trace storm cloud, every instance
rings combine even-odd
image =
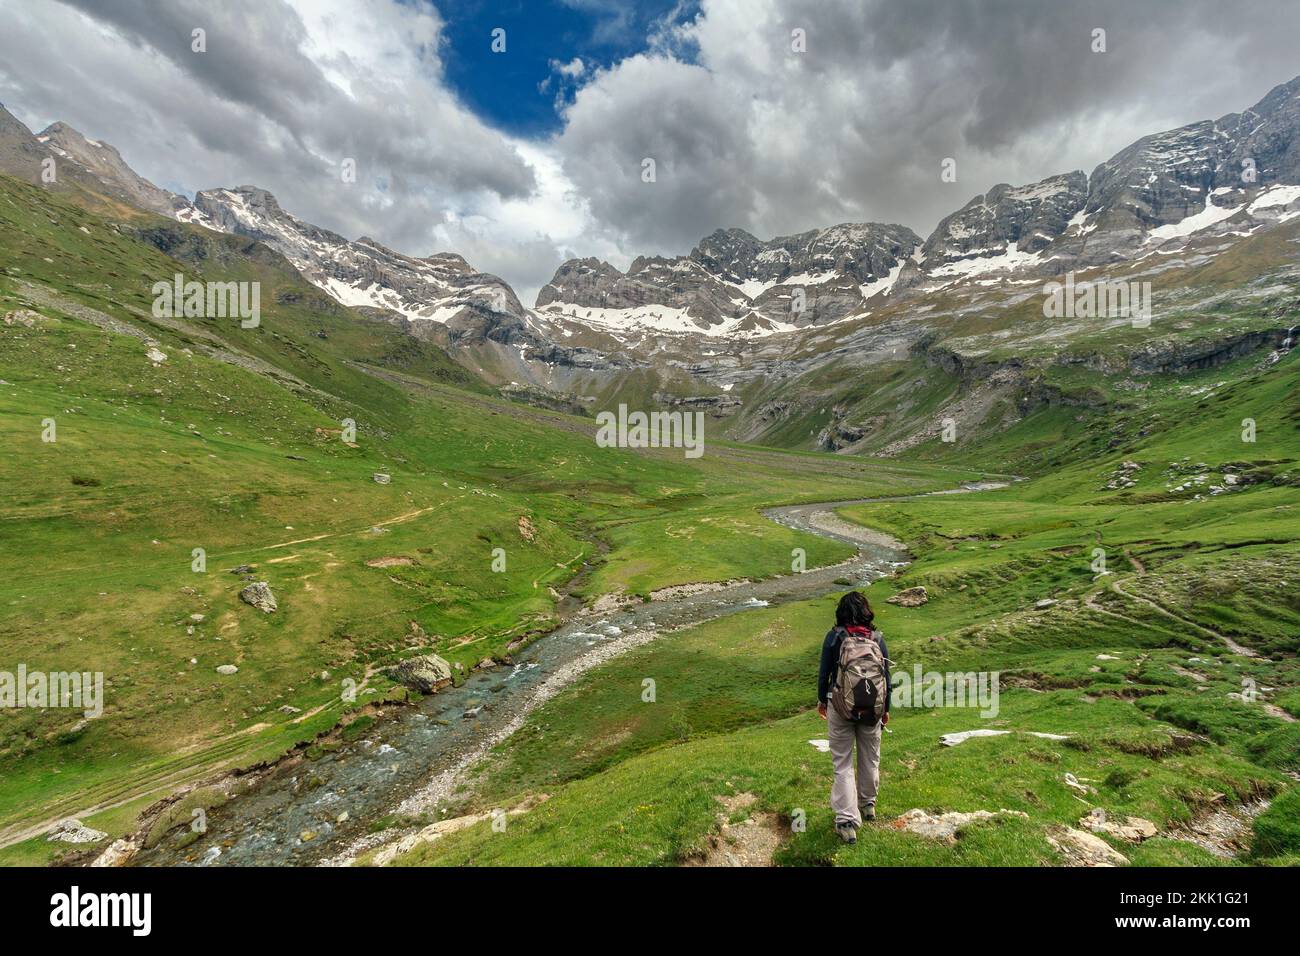
[[[450,249],[513,283],[526,302],[566,255],[596,255],[622,266],[641,253],[681,254],[714,229],[739,225],[764,238],[849,220],[899,221],[925,236],[939,219],[998,182],[1022,183],[1100,163],[1144,134],[1246,108],[1300,71],[1293,40],[1300,27],[1300,6],[1289,0],[821,0],[707,0],[656,25],[639,52],[605,68],[556,59],[556,81],[579,85],[562,109],[562,130],[548,139],[520,140],[488,125],[457,99],[444,78],[445,24],[437,2],[318,0],[113,0],[0,0],[0,99],[35,127],[58,119],[114,144],[141,174],[178,192],[250,183],[272,190],[291,213],[351,237],[367,234],[411,255]],[[571,6],[596,10],[592,32],[628,27],[606,0],[571,0]],[[957,161],[957,183],[939,181],[944,158]],[[207,53],[191,51],[193,29],[206,30]],[[340,163],[356,160],[357,182],[341,181]],[[655,182],[642,181],[646,158],[655,159]],[[1095,30],[1105,30],[1105,52],[1093,52]],[[791,49],[794,30],[807,39],[803,53]]]
[[[1142,135],[1247,107],[1300,70],[1291,37],[1300,25],[1300,6],[1285,0],[1257,0],[1226,6],[1219,0],[1059,0],[708,0],[695,20],[665,32],[656,48],[595,74],[567,109],[558,147],[567,173],[601,225],[617,233],[618,243],[648,251],[681,252],[715,227],[740,226],[764,238],[850,220],[901,222],[924,235],[943,217],[998,182],[1024,183],[1078,168],[1087,172]],[[656,160],[657,182],[641,182],[640,165],[646,156]],[[941,162],[956,160],[957,182],[940,182]],[[1104,30],[1105,52],[1094,52],[1094,30]],[[793,50],[795,30],[803,31],[805,52]]]

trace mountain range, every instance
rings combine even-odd
[[[1134,345],[1124,363],[1184,332],[1226,340],[1260,331],[1195,322],[1186,330],[1159,317],[1183,312],[1196,300],[1183,278],[1300,214],[1300,84],[1300,77],[1276,88],[1250,109],[1144,137],[1087,174],[1077,170],[1025,185],[998,184],[945,217],[924,240],[903,224],[845,223],[764,241],[739,228],[718,229],[683,257],[640,256],[624,271],[594,258],[567,260],[528,309],[504,280],[477,270],[454,252],[410,257],[367,237],[349,239],[293,216],[266,190],[250,185],[202,190],[190,201],[136,175],[114,147],[57,122],[35,135],[0,106],[0,171],[37,184],[50,160],[59,171],[55,187],[103,208],[135,207],[182,223],[263,243],[341,305],[384,320],[437,347],[489,385],[576,409],[625,400],[707,409],[737,439],[889,454],[931,436],[933,424],[900,420],[900,409],[870,413],[850,394],[865,370],[901,359],[918,363],[916,381],[930,383],[936,368],[959,380],[974,367],[985,370],[947,400],[949,418],[970,418],[971,390],[995,391],[1013,419],[1025,403],[1045,400],[1032,386],[1033,370],[1061,363],[1063,345],[1077,346],[1107,326],[1102,319],[1045,324],[1034,308],[1045,282],[1075,271],[1086,277],[1140,279],[1155,286],[1156,332]],[[991,351],[1016,357],[988,362]],[[986,414],[989,396],[973,403]],[[1104,361],[1096,354],[1067,361]]]

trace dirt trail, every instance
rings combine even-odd
[[[1245,657],[1258,657],[1257,652],[1238,643],[1229,637],[1179,615],[1169,610],[1153,600],[1123,590],[1121,579],[1110,583],[1110,590],[1129,600],[1143,605],[1187,628],[1206,634],[1227,646],[1232,652]]]

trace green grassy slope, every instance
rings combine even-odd
[[[0,669],[103,671],[107,683],[105,716],[89,721],[66,709],[0,711],[0,827],[8,833],[74,812],[115,834],[127,829],[135,812],[181,784],[282,753],[373,701],[401,694],[377,669],[411,653],[435,651],[465,669],[554,624],[558,590],[643,592],[686,581],[770,576],[788,570],[792,546],[806,547],[810,564],[838,561],[847,549],[766,522],[757,509],[831,492],[846,497],[949,486],[973,473],[924,465],[837,462],[716,445],[695,463],[668,452],[646,455],[596,447],[590,423],[497,400],[439,351],[328,300],[261,245],[159,220],[111,222],[32,187],[0,177],[0,315],[26,309],[36,318],[0,326],[0,612],[4,633]],[[225,319],[153,319],[151,285],[177,272],[188,278],[261,281],[263,315],[256,330]],[[237,599],[247,576],[270,583],[280,610],[267,616]],[[8,852],[7,859],[43,860],[58,849],[38,838]],[[347,417],[356,421],[356,442],[344,443],[340,428]],[[495,547],[508,556],[505,573],[490,571]],[[206,571],[191,569],[196,547],[206,552]],[[341,697],[345,679],[358,686],[355,703]],[[52,418],[56,441],[42,440]]]
[[[856,847],[842,847],[831,830],[828,758],[808,744],[826,733],[811,707],[820,639],[833,615],[833,598],[753,612],[666,636],[596,670],[541,709],[479,769],[463,810],[518,806],[528,795],[549,797],[498,832],[482,824],[417,847],[397,860],[404,865],[604,863],[679,864],[699,857],[746,817],[777,828],[775,863],[863,865],[1055,865],[1065,860],[1047,839],[1099,806],[1112,818],[1133,815],[1154,821],[1162,833],[1139,845],[1110,840],[1135,865],[1234,863],[1210,853],[1191,830],[1204,816],[1273,801],[1253,825],[1243,812],[1235,862],[1292,864],[1300,858],[1295,780],[1300,774],[1300,604],[1293,585],[1300,573],[1300,490],[1291,479],[1297,450],[1297,360],[1292,355],[1263,369],[1247,363],[1152,384],[1152,405],[1115,423],[1109,433],[1067,427],[1069,442],[1035,444],[1031,421],[1009,431],[975,461],[1055,466],[1040,477],[996,492],[850,507],[844,516],[906,540],[916,559],[902,576],[879,582],[868,591],[900,671],[1000,672],[1000,711],[987,719],[971,708],[900,707],[884,741],[881,822],[864,830]],[[934,812],[1008,809],[1026,814],[967,826],[953,846],[901,831],[890,822],[912,807]],[[975,728],[1067,734],[1062,742],[1018,733],[943,747],[939,735]],[[897,589],[925,585],[929,603],[909,610],[884,603]],[[1109,487],[1126,458],[1139,464],[1130,487]],[[1257,419],[1256,441],[1242,442],[1241,419]],[[642,702],[641,679],[656,680],[657,700]]]

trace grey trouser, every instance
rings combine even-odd
[[[836,824],[852,823],[855,827],[861,825],[861,811],[875,805],[879,782],[881,724],[868,725],[843,719],[831,705],[827,713],[829,745],[834,771],[831,799]],[[856,782],[853,755],[855,739],[857,746]]]

